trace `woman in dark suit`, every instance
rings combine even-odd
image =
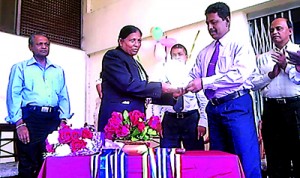
[[[103,57],[101,79],[102,77],[102,99],[99,113],[98,130],[102,133],[113,111],[122,112],[126,110],[130,111],[135,110],[145,111],[145,98],[153,98],[153,100],[160,100],[162,104],[168,100],[167,103],[171,104],[175,104],[171,93],[178,92],[178,89],[172,88],[170,84],[158,82],[148,82],[148,77],[145,70],[137,60],[133,58],[138,52],[141,46],[142,37],[142,33],[140,29],[132,25],[128,25],[123,27],[120,31],[118,39],[118,48],[107,51]]]

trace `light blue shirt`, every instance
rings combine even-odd
[[[28,105],[43,106],[59,107],[60,118],[70,118],[70,104],[68,92],[65,80],[65,75],[63,69],[59,66],[52,63],[47,59],[46,67],[44,68],[33,58],[19,63],[12,66],[9,78],[9,81],[7,89],[7,96],[6,100],[8,115],[5,120],[11,123],[15,123],[22,118],[22,112],[21,107],[24,107]]]

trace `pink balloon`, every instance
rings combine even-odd
[[[172,47],[175,43],[176,45],[176,39],[172,38],[164,38],[159,41],[162,45],[168,47]]]

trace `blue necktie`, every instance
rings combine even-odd
[[[173,107],[174,111],[176,111],[178,113],[182,111],[184,107],[184,103],[183,96],[179,96],[177,100],[175,105]]]
[[[207,77],[211,76],[215,74],[215,69],[219,54],[219,50],[220,42],[218,41],[216,41],[215,46],[215,50],[209,63],[207,71],[207,75],[206,75]],[[215,91],[211,89],[206,89],[204,92],[207,98],[210,99],[214,96]]]

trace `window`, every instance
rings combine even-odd
[[[17,17],[17,0],[0,0],[0,31],[11,33],[15,34],[16,32],[16,22],[15,24]]]
[[[77,48],[81,48],[81,39],[82,3],[80,0],[52,0],[42,1],[20,0],[0,0],[0,29],[1,31],[15,34],[23,36],[29,36],[33,33],[38,32],[44,32],[49,38],[51,42],[53,42]]]

